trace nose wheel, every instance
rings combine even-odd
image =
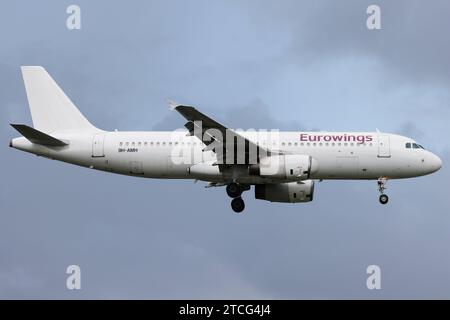
[[[389,198],[386,194],[382,194],[381,196],[380,194],[379,200],[381,204],[387,204],[389,200]]]
[[[379,202],[384,205],[385,204],[387,204],[389,200],[389,198],[384,192],[384,191],[386,188],[387,179],[385,178],[379,178],[378,181],[378,189],[381,194],[379,198]]]

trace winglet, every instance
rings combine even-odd
[[[175,108],[181,105],[177,102],[169,99],[167,99],[167,101],[169,105],[170,110],[172,110],[177,109]]]
[[[27,139],[31,142],[37,144],[48,146],[64,146],[68,145],[67,143],[44,133],[40,131],[26,125],[20,124],[10,124],[15,129]]]

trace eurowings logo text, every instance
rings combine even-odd
[[[338,135],[334,134],[313,134],[301,133],[300,136],[300,141],[303,142],[356,142],[360,144],[373,141],[373,137],[370,135],[360,135],[340,134]]]

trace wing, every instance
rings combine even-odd
[[[261,147],[256,143],[246,138],[205,115],[192,106],[176,105],[171,102],[171,108],[177,111],[188,121],[185,126],[189,131],[189,135],[195,136],[203,142],[206,146],[203,151],[211,150],[217,154],[217,164],[224,164],[228,165],[237,164],[252,164],[259,163],[260,158],[270,155],[270,151],[265,148]]]

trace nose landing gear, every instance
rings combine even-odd
[[[251,186],[238,184],[233,182],[233,183],[228,184],[226,187],[226,191],[228,195],[229,196],[234,199],[231,202],[231,206],[233,211],[237,213],[241,213],[245,208],[245,204],[244,201],[241,196],[243,192],[250,189],[250,187]]]
[[[381,194],[379,198],[379,202],[384,205],[385,204],[387,204],[389,200],[389,198],[385,193],[384,195],[384,191],[386,188],[387,178],[379,178],[378,181],[378,189]]]
[[[380,194],[379,200],[381,204],[387,204],[389,200],[388,196],[384,194],[382,194],[381,196]]]

